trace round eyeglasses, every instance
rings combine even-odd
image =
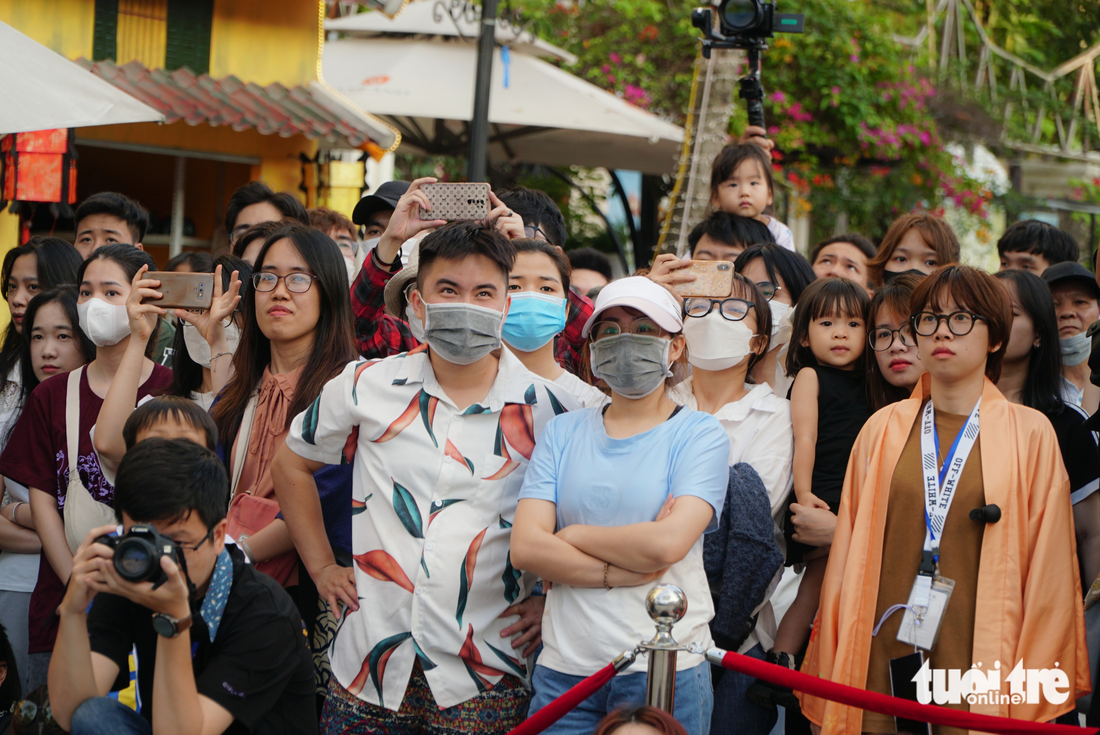
[[[937,314],[933,312],[923,311],[910,316],[910,324],[914,332],[920,336],[932,336],[938,329],[941,320],[946,321],[950,332],[956,336],[964,336],[970,333],[977,321],[988,321],[983,317],[968,311],[957,311],[950,314]]]
[[[909,347],[915,346],[915,342],[909,325],[906,325],[896,330],[885,327],[876,329],[868,334],[868,341],[872,350],[879,352],[885,351],[890,349],[896,340],[900,340],[902,345]]]
[[[259,292],[270,292],[275,290],[280,280],[282,280],[287,290],[292,293],[306,293],[317,278],[310,274],[297,272],[282,276],[269,272],[252,273],[252,280],[255,290]]]
[[[722,318],[734,322],[743,320],[754,306],[752,302],[738,298],[731,298],[719,300],[695,297],[685,299],[683,305],[683,312],[686,317],[701,318],[708,316],[717,305]]]
[[[754,284],[760,289],[766,300],[770,302],[778,291],[783,289],[778,285],[768,281],[765,281]]]
[[[626,332],[636,336],[646,336],[653,337],[660,336],[661,328],[651,319],[642,317],[634,320],[630,324],[625,326],[617,322],[607,321],[598,322],[593,326],[591,333],[594,340],[598,340],[609,337],[617,336]]]

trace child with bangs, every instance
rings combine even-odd
[[[862,427],[872,412],[865,388],[865,348],[867,344],[869,298],[861,285],[844,278],[817,279],[803,292],[794,318],[790,349],[787,359],[787,374],[796,376],[790,394],[794,447],[793,470],[794,495],[799,505],[838,511],[849,454]],[[793,669],[795,657],[806,643],[817,607],[828,558],[829,546],[815,547],[793,541],[790,519],[787,520],[788,564],[800,563],[806,568],[796,598],[779,625],[772,651],[767,653],[767,660]],[[751,700],[764,706],[798,707],[792,691],[758,680],[746,693]]]

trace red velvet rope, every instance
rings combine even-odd
[[[537,735],[555,723],[602,687],[616,675],[616,670],[614,664],[609,664],[604,668],[580,682],[556,699],[541,709],[516,728],[510,731],[507,735]]]
[[[891,716],[970,730],[1007,735],[1096,735],[1100,730],[1091,728],[1030,722],[979,714],[905,700],[836,683],[732,652],[726,652],[721,661],[722,667],[820,698]]]

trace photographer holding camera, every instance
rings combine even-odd
[[[312,660],[305,641],[301,619],[289,596],[275,581],[248,565],[237,546],[225,544],[228,481],[223,465],[212,452],[188,440],[148,439],[129,449],[118,468],[114,508],[126,533],[113,538],[114,526],[102,526],[91,531],[74,556],[72,575],[59,610],[60,628],[49,673],[52,712],[58,723],[75,735],[91,733],[313,733],[317,731]],[[138,712],[105,695],[126,682],[130,651],[134,651],[138,686]]]

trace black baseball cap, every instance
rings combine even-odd
[[[1096,298],[1100,299],[1100,288],[1092,272],[1079,263],[1071,261],[1054,264],[1044,270],[1041,277],[1050,287],[1063,282],[1079,282]]]
[[[398,180],[382,183],[374,193],[364,197],[356,204],[352,216],[353,222],[357,225],[367,225],[370,218],[374,213],[385,210],[394,210],[401,196],[405,194],[412,182]]]

